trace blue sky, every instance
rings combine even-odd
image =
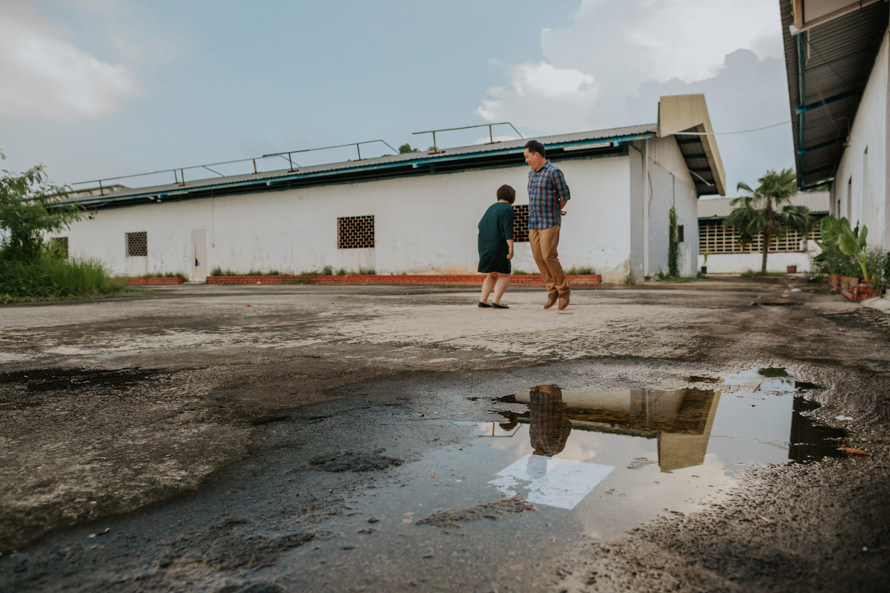
[[[705,92],[715,131],[734,133],[790,120],[777,0],[434,0],[227,1],[223,0],[0,0],[0,149],[7,157],[0,167],[17,172],[42,162],[54,183],[67,183],[261,156],[270,153],[382,139],[393,146],[429,147],[432,137],[413,132],[509,121],[526,137],[656,122],[659,95]],[[732,196],[739,180],[752,184],[767,170],[794,166],[790,123],[760,131],[717,136]],[[436,134],[439,146],[467,145],[487,136],[486,129]],[[356,158],[354,147],[296,156],[301,165]],[[122,181],[131,187],[172,180],[172,174]],[[390,152],[384,144],[362,145],[363,158]],[[215,168],[225,173],[247,173],[248,163]],[[498,126],[495,135],[516,138],[509,126]],[[262,169],[279,168],[271,158],[259,162]]]

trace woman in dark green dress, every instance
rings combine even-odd
[[[511,278],[511,260],[514,254],[513,237],[513,204],[515,200],[515,189],[508,185],[502,185],[497,192],[497,202],[488,208],[479,223],[478,245],[479,259],[478,271],[487,275],[483,282],[481,296],[478,306],[482,308],[494,308],[505,309],[509,307],[500,302]],[[487,297],[494,291],[493,302],[489,305]]]

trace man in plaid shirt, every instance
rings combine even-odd
[[[571,196],[562,171],[557,168],[547,159],[544,145],[536,140],[531,140],[524,147],[525,161],[530,167],[528,186],[529,204],[529,240],[534,258],[539,269],[548,292],[548,299],[544,306],[545,309],[552,307],[558,299],[560,311],[568,306],[570,297],[570,290],[557,253],[563,208]]]

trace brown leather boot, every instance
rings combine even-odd
[[[548,309],[552,307],[556,302],[558,298],[558,292],[549,292],[547,301],[543,308]]]
[[[559,302],[558,309],[561,310],[565,309],[569,305],[570,299],[570,289],[566,289],[566,292],[560,295],[559,296]]]

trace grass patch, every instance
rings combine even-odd
[[[749,270],[740,274],[741,277],[787,277],[787,273],[783,272],[772,272],[762,273],[758,271],[753,271]]]
[[[564,271],[568,275],[595,275],[595,270],[590,267],[573,267]]]
[[[126,287],[114,281],[99,262],[88,260],[68,260],[49,257],[44,257],[36,261],[26,262],[11,260],[0,260],[0,303],[107,297],[126,292]]]
[[[673,276],[667,273],[663,272],[656,273],[655,280],[658,282],[692,282],[697,280],[701,280],[704,276],[700,274],[692,277],[677,276]]]

